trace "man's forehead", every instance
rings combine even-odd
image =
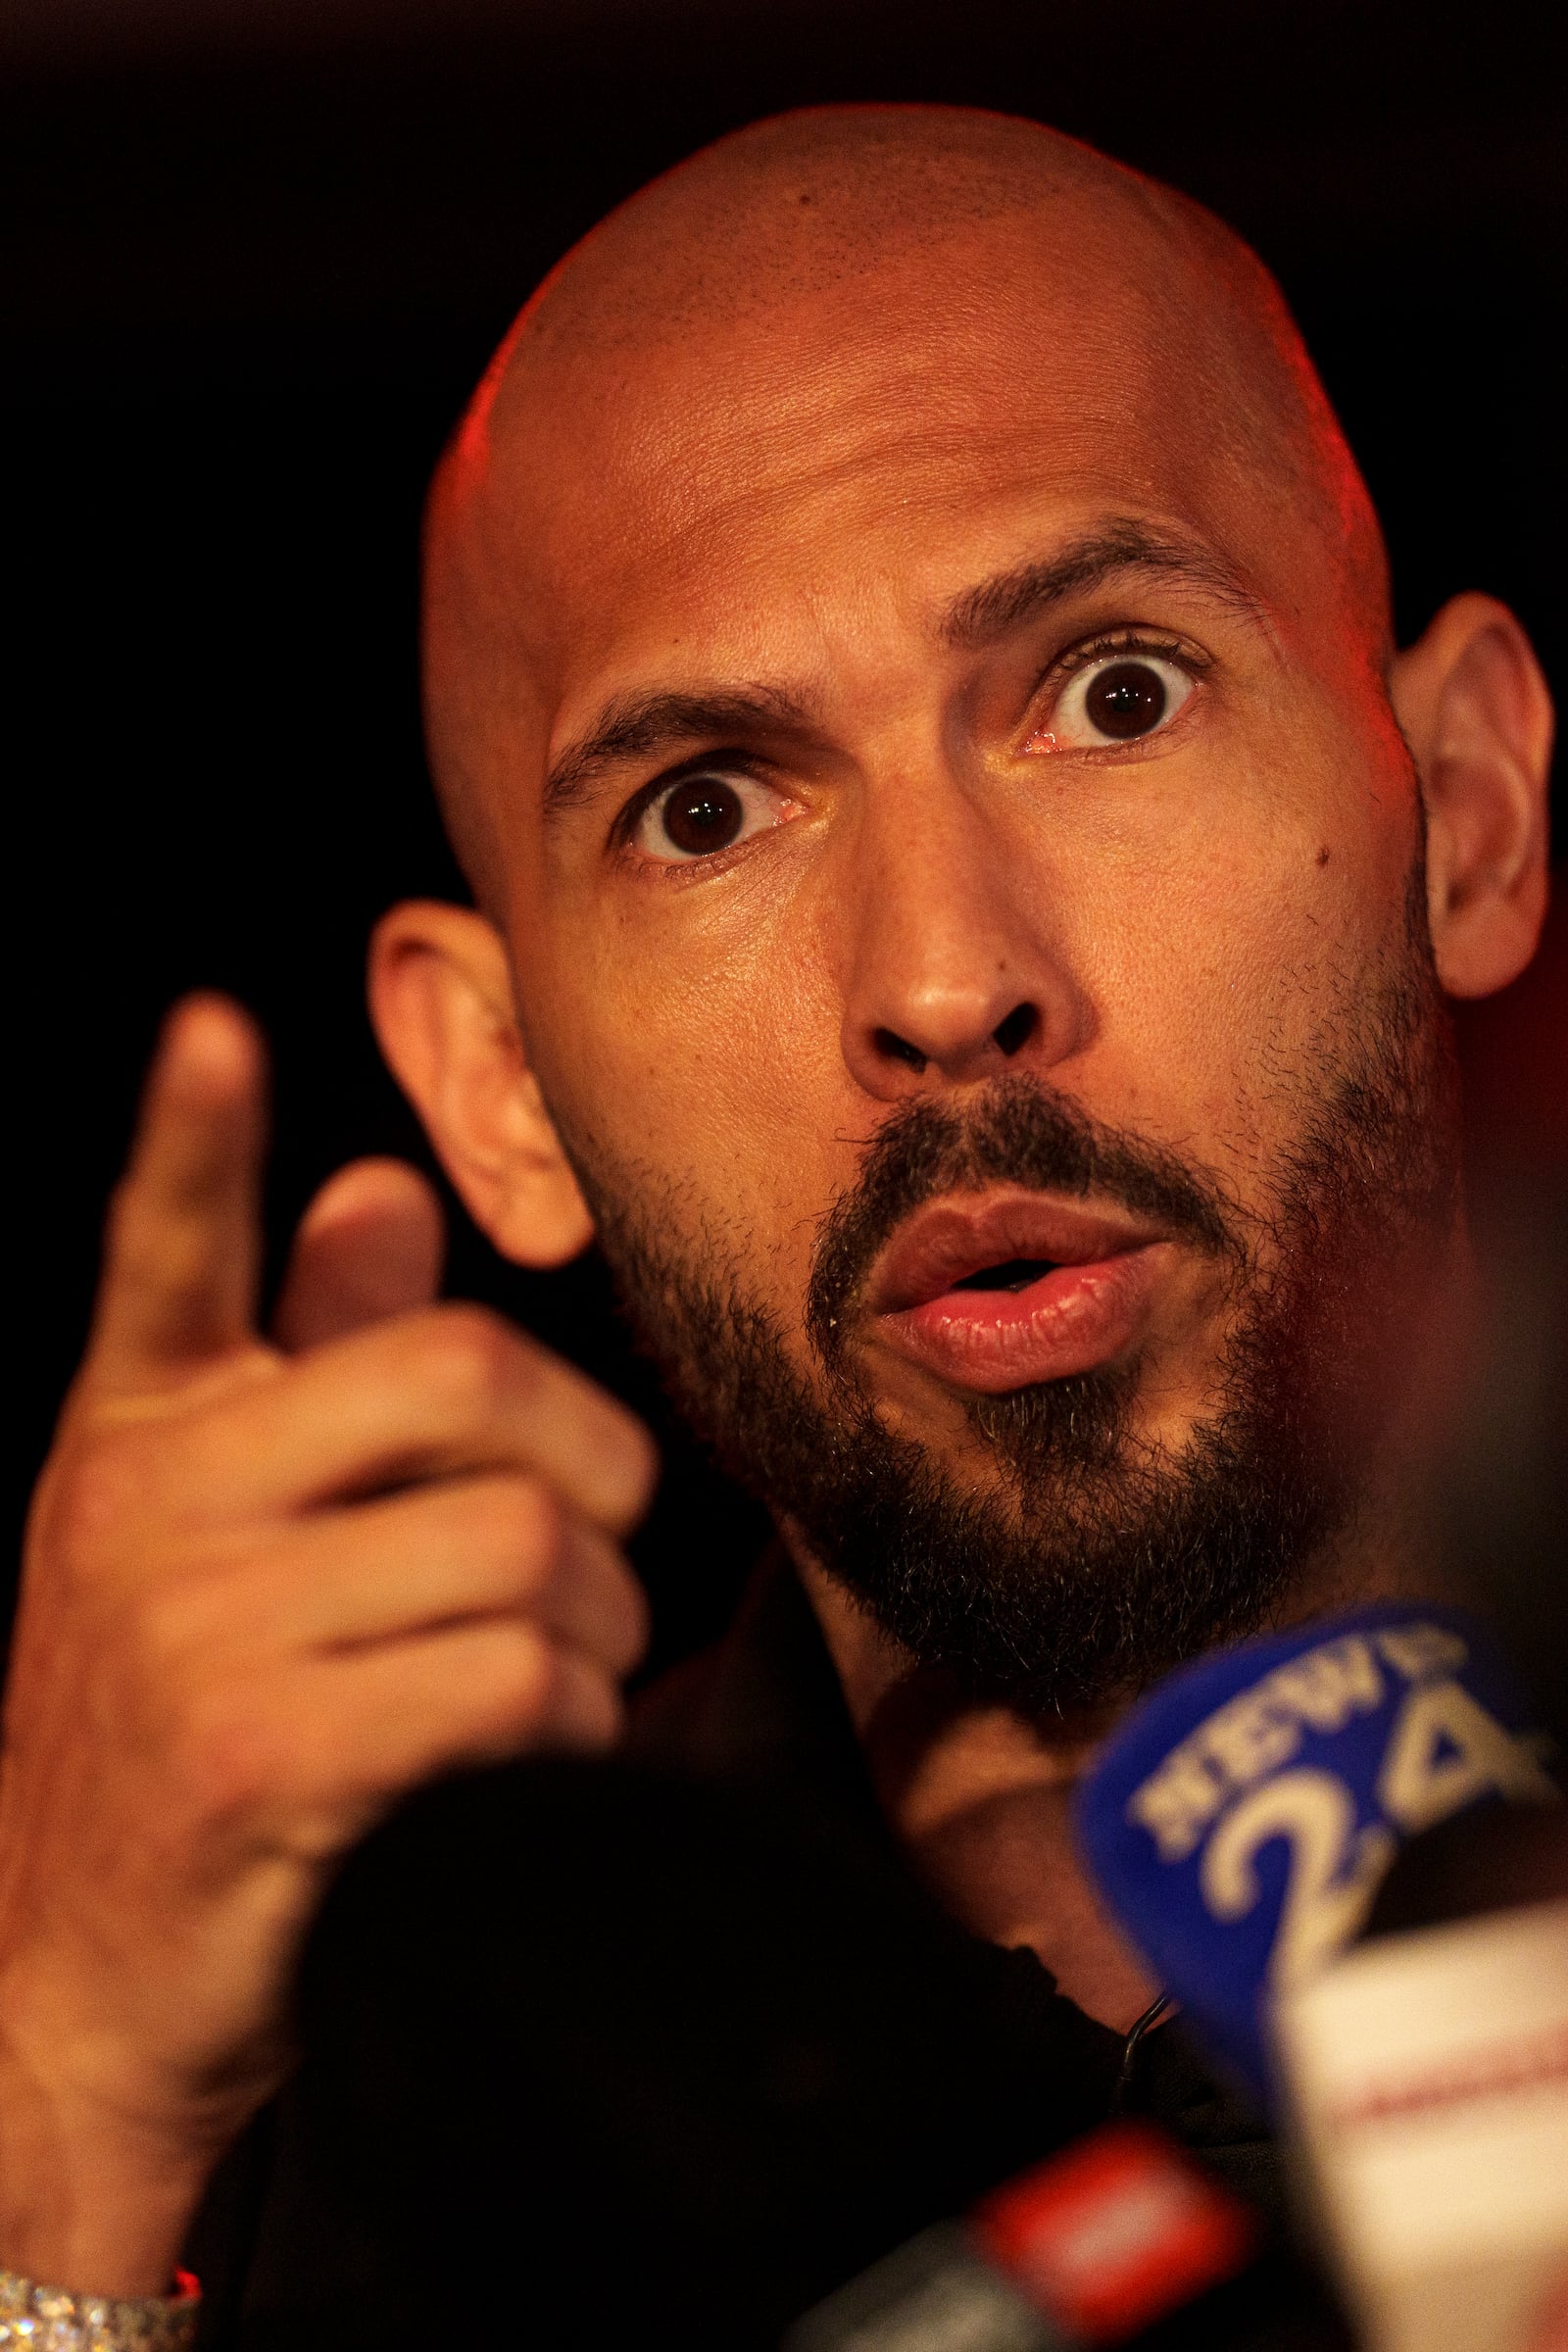
[[[1034,542],[1043,548],[1091,514],[1138,510],[1178,517],[1221,543],[1256,539],[1270,513],[1288,513],[1290,499],[1258,500],[1266,461],[1244,420],[1229,434],[1217,419],[1237,416],[1242,389],[1223,380],[1227,363],[1159,299],[1063,271],[1053,282],[1015,262],[963,303],[936,271],[900,271],[860,289],[851,318],[842,301],[792,302],[742,334],[720,323],[678,346],[651,344],[611,394],[587,381],[519,415],[490,455],[488,554],[499,595],[532,617],[536,650],[589,660],[625,627],[692,626],[787,602],[796,590],[873,579],[916,608],[934,605]],[[1090,292],[1102,299],[1102,316],[1083,316]]]
[[[855,595],[864,581],[930,607],[984,573],[1101,514],[1171,519],[1246,574],[1357,604],[1376,639],[1383,595],[1381,543],[1361,484],[1271,279],[1236,238],[1191,205],[1036,126],[923,108],[792,119],[740,135],[637,197],[575,251],[521,317],[453,445],[432,500],[427,644],[432,748],[450,808],[490,761],[497,739],[555,732],[564,697],[644,646],[676,652],[682,635],[764,636],[827,592]]]

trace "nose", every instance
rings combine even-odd
[[[985,805],[984,795],[947,784],[889,796],[885,810],[867,808],[856,845],[855,927],[845,959],[843,1054],[851,1073],[866,1092],[885,1102],[986,1080],[1010,1070],[1047,1068],[1084,1046],[1093,1024],[1089,999],[1068,964],[1044,843],[1038,856]]]

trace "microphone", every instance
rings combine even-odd
[[[813,2308],[785,2334],[782,2352],[1090,2352],[1114,2345],[1136,2352],[1350,2352],[1352,2337],[1321,2282],[1189,2151],[1146,2119],[1122,2119],[1101,2128],[989,2193],[962,2220],[930,2227]]]
[[[1542,1759],[1545,1745],[1509,1669],[1478,1622],[1449,1608],[1389,1602],[1203,1658],[1156,1687],[1115,1731],[1078,1793],[1075,1829],[1097,1883],[1157,1978],[1209,2046],[1266,2105],[1273,2099],[1270,2012],[1281,1995],[1315,1977],[1359,1933],[1401,1845],[1461,1814],[1487,1805],[1550,1802],[1559,1793]]]
[[[1531,2324],[1568,2269],[1568,1838],[1527,1706],[1482,1629],[1453,1610],[1380,1606],[1215,1657],[1161,1685],[1117,1733],[1080,1796],[1078,1829],[1104,1891],[1196,2028],[1282,2118],[1303,2193],[1368,2344],[1377,2352],[1528,2352]]]
[[[1377,1999],[1402,2010],[1407,2029],[1422,2005],[1398,1971],[1357,1990],[1360,2009],[1291,2012],[1295,2039],[1282,2063],[1276,2013],[1301,1985],[1326,2001],[1332,1962],[1359,1932],[1399,1853],[1407,1883],[1431,1876],[1432,1841],[1471,1826],[1490,1851],[1507,1804],[1542,1808],[1556,1796],[1528,1703],[1483,1629],[1453,1609],[1386,1603],[1204,1659],[1156,1688],[1112,1738],[1079,1795],[1077,1827],[1100,1886],[1198,2033],[1266,2104],[1284,2105],[1316,2176],[1315,2206],[1376,2352],[1502,2352],[1503,2336],[1453,2332],[1445,2278],[1423,2250],[1416,2266],[1425,2299],[1378,2297],[1347,2246],[1344,2225],[1392,2245],[1395,2235],[1330,2144],[1344,2126],[1333,2105],[1385,2030]],[[1352,2338],[1320,2279],[1287,2247],[1260,2239],[1257,2222],[1193,2155],[1143,2118],[1107,2124],[981,2199],[963,2220],[926,2230],[815,2307],[785,2337],[785,2352],[1082,2352],[1089,2347],[1347,2346]],[[1554,1984],[1568,1976],[1568,1911],[1541,1914],[1528,1946],[1469,1962],[1491,2017],[1529,1973],[1536,1997],[1511,2044],[1513,2066],[1568,2072],[1568,2001],[1557,2034]],[[1568,2190],[1568,2149],[1537,2203]],[[1392,2199],[1419,2214],[1433,2206],[1401,2181]],[[1543,1956],[1555,1932],[1557,1971]]]
[[[1561,1811],[1456,1820],[1425,1834],[1401,1855],[1375,1903],[1365,1938],[1317,1978],[1282,1992],[1272,2028],[1282,2097],[1320,2229],[1372,2346],[1439,2343],[1462,2352],[1545,2352],[1551,2303],[1568,2290],[1568,1819]]]

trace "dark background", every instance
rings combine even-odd
[[[838,5],[374,5],[351,0],[14,0],[0,35],[6,624],[10,1014],[13,1500],[19,1513],[84,1331],[101,1201],[121,1156],[142,1062],[163,1004],[196,982],[231,988],[263,1015],[278,1057],[273,1250],[312,1188],[345,1155],[388,1149],[423,1157],[414,1126],[376,1061],[360,1002],[360,962],[369,920],[396,894],[458,888],[427,801],[413,656],[416,529],[424,479],[491,348],[539,274],[611,204],[699,143],[758,114],[825,98],[960,99],[1045,118],[1186,187],[1237,224],[1283,278],[1390,528],[1403,636],[1462,586],[1495,591],[1520,612],[1560,694],[1566,686],[1561,527],[1568,54],[1546,9],[1220,0]],[[718,1622],[761,1523],[672,1435],[666,1492],[641,1544],[665,1657]],[[617,1334],[594,1264],[536,1279],[505,1269],[458,1219],[452,1287],[505,1304],[653,1410],[648,1382]]]

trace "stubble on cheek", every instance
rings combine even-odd
[[[1101,1127],[1036,1082],[1000,1086],[964,1114],[939,1102],[884,1120],[808,1251],[801,1217],[763,1237],[761,1212],[688,1164],[681,1175],[567,1138],[634,1324],[679,1403],[731,1470],[800,1531],[808,1550],[914,1657],[966,1675],[978,1690],[1033,1714],[1136,1689],[1185,1656],[1264,1624],[1353,1518],[1373,1444],[1392,1404],[1389,1373],[1410,1297],[1440,1256],[1456,1209],[1451,1053],[1427,947],[1418,873],[1399,926],[1345,974],[1237,1116],[1251,1134],[1221,1174]],[[876,1379],[860,1349],[823,1338],[853,1308],[866,1265],[907,1208],[977,1170],[1017,1182],[1065,1183],[1184,1221],[1200,1277],[1161,1344],[1123,1365],[993,1397],[917,1404]],[[1246,1164],[1246,1202],[1230,1188]]]

